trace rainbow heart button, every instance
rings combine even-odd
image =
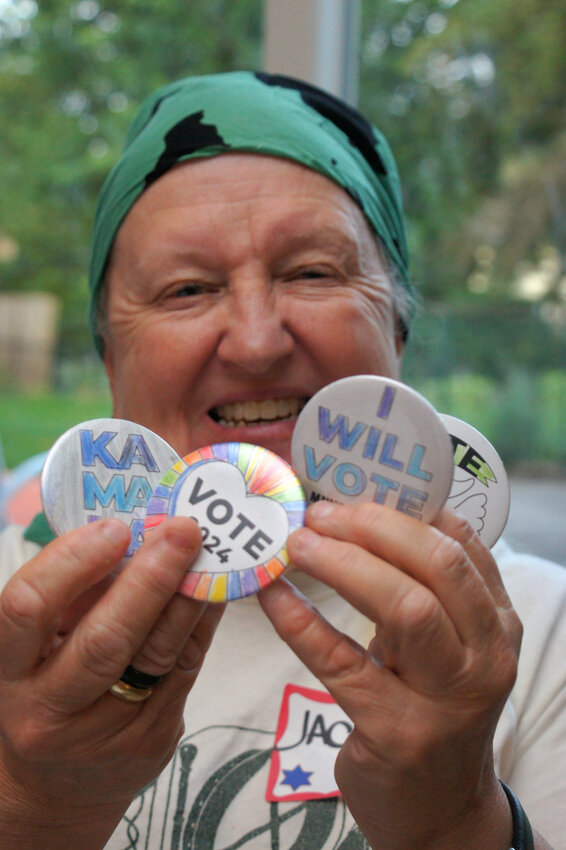
[[[146,511],[145,528],[146,534],[168,516],[190,516],[200,525],[203,539],[201,551],[179,587],[179,592],[190,597],[215,602],[227,601],[252,595],[279,577],[289,564],[286,546],[288,535],[303,524],[306,507],[304,492],[299,480],[289,465],[281,458],[267,449],[246,443],[231,442],[208,446],[191,453],[173,465],[164,475],[150,498]]]

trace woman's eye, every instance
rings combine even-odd
[[[308,268],[304,269],[300,269],[294,276],[299,279],[315,280],[327,278],[330,276],[330,272],[328,270],[316,268]]]
[[[194,296],[202,294],[204,292],[204,288],[202,284],[194,283],[188,283],[182,286],[181,286],[172,293],[173,297],[181,298]]]

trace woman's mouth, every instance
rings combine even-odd
[[[225,427],[240,427],[287,420],[297,417],[309,398],[290,397],[277,399],[266,399],[258,401],[240,401],[223,404],[211,409],[209,414],[214,421]]]

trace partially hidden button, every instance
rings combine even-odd
[[[80,423],[66,431],[56,442],[48,454],[41,474],[41,494],[44,513],[53,532],[58,535],[100,518],[115,517],[129,524],[132,536],[126,558],[131,557],[143,541],[145,510],[152,492],[164,473],[179,457],[168,443],[149,429],[127,420],[110,418],[101,418]]]
[[[446,505],[464,515],[486,546],[492,547],[500,537],[506,525],[510,508],[510,490],[508,478],[504,465],[497,451],[484,435],[472,426],[460,419],[446,414],[441,414],[452,441],[454,469],[452,486]]]

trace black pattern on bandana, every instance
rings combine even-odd
[[[182,157],[210,147],[221,147],[228,150],[230,147],[219,134],[216,125],[201,123],[205,112],[201,110],[188,116],[171,128],[164,138],[165,144],[165,149],[159,158],[153,170],[146,175],[145,182],[146,188],[158,179],[179,161]]]
[[[334,124],[345,133],[352,145],[358,149],[375,173],[386,176],[387,171],[377,149],[378,141],[375,135],[371,124],[358,112],[344,102],[324,91],[299,80],[285,76],[268,74],[256,71],[255,76],[262,82],[267,85],[297,90],[306,104]]]

